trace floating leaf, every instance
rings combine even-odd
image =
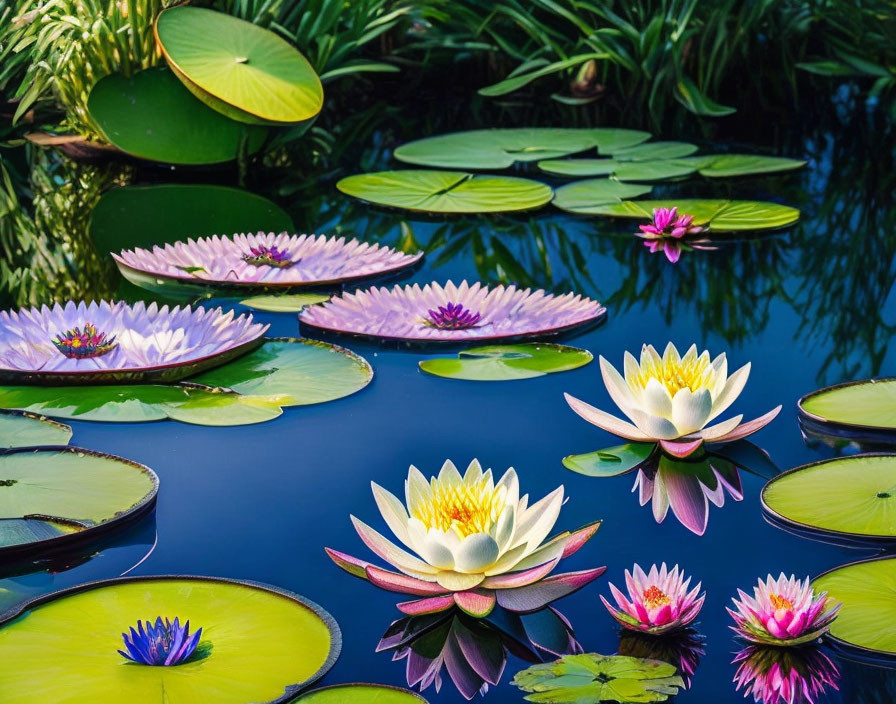
[[[799,400],[798,407],[802,415],[815,422],[831,425],[846,432],[866,430],[896,431],[896,379],[869,379],[842,384],[812,392]]]
[[[323,90],[320,80],[307,60],[287,41],[273,32],[230,15],[204,8],[181,5],[168,8],[159,14],[155,27],[158,44],[172,70],[197,97],[214,109],[235,120],[257,124],[295,124],[315,117],[323,106]]]
[[[597,147],[602,154],[641,143],[650,138],[650,133],[635,130],[608,128],[507,128],[465,131],[431,137],[404,144],[395,150],[394,157],[403,162],[427,166],[460,169],[495,169],[506,168],[517,162],[526,162],[557,158]]]
[[[632,471],[645,462],[654,452],[656,447],[655,443],[630,443],[580,455],[570,455],[563,459],[563,465],[568,469],[587,476],[600,477],[608,477],[617,476]]]
[[[0,409],[0,450],[18,447],[49,445],[68,445],[72,435],[72,429],[68,426],[31,413],[10,410]]]
[[[654,209],[677,207],[679,213],[693,215],[695,224],[700,225],[709,224],[714,232],[753,231],[780,228],[795,223],[799,218],[800,211],[791,207],[769,202],[754,201],[681,199],[679,200],[663,200],[625,201],[618,203],[603,205],[588,211],[593,214],[650,220]]]
[[[689,156],[699,149],[696,145],[684,142],[670,141],[658,141],[656,142],[649,142],[623,148],[618,148],[610,152],[614,160],[619,162],[628,161],[650,161],[669,160]]]
[[[87,105],[89,113],[107,140],[125,153],[147,160],[175,164],[201,165],[227,162],[236,159],[243,148],[248,155],[259,150],[268,134],[264,127],[246,125],[232,120],[197,100],[167,67],[146,69],[129,77],[119,74],[112,74],[100,80],[91,90]]]
[[[533,693],[524,698],[529,701],[556,704],[590,704],[600,702],[641,703],[662,702],[675,695],[684,687],[684,682],[676,673],[676,667],[664,662],[624,656],[605,656],[594,653],[568,655],[554,662],[534,665],[516,674],[512,683],[524,691]]]
[[[255,296],[241,300],[239,303],[252,309],[260,311],[294,313],[301,311],[305,307],[329,300],[330,294],[303,293],[305,294],[267,295]]]
[[[408,690],[386,685],[357,683],[327,686],[307,692],[292,700],[289,704],[426,704],[426,700],[414,692]]]
[[[888,626],[896,619],[896,600],[892,596],[896,591],[896,558],[891,557],[852,563],[832,570],[815,579],[812,584],[816,591],[826,591],[831,599],[843,605],[827,636],[837,644],[864,655],[891,658],[896,657],[896,630]]]
[[[578,368],[592,361],[593,355],[586,350],[561,345],[545,343],[524,343],[513,345],[497,345],[472,348],[458,353],[457,357],[447,357],[430,359],[419,362],[420,369],[432,375],[449,378],[480,381],[502,381],[532,378]]]
[[[374,204],[417,211],[440,213],[477,213],[527,210],[539,207],[550,201],[553,193],[549,186],[529,179],[515,177],[480,175],[448,171],[402,170],[353,175],[337,182],[338,190],[349,195]]]
[[[565,159],[539,161],[537,166],[544,171],[556,175],[575,177],[609,175],[620,181],[651,181],[668,179],[688,175],[696,171],[693,166],[676,160],[638,161],[619,161],[615,159]]]
[[[625,199],[633,198],[649,193],[653,189],[649,186],[626,184],[617,181],[603,178],[578,181],[562,186],[555,191],[552,203],[560,209],[579,214],[595,214],[601,212],[601,207],[613,203],[620,203]]]
[[[678,163],[693,164],[700,174],[710,178],[731,177],[787,171],[800,168],[805,165],[806,161],[786,158],[744,154],[724,154],[693,157],[689,159],[681,159]]]
[[[35,599],[9,614],[0,632],[0,674],[4,683],[4,704],[30,704],[36,701],[89,701],[93,703],[164,704],[283,702],[328,671],[336,659],[342,639],[334,619],[319,607],[294,594],[257,584],[198,577],[138,577],[97,582]],[[203,659],[171,667],[130,665],[116,652],[124,647],[121,634],[141,620],[162,615],[189,619],[192,629],[204,629],[200,646],[207,654]],[[52,675],[47,674],[47,662],[53,662]]]
[[[771,480],[762,491],[763,507],[776,519],[788,525],[847,537],[890,540],[896,539],[896,455],[857,455],[818,462],[786,472]]]

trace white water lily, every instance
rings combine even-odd
[[[517,473],[511,468],[495,483],[491,470],[483,471],[479,461],[473,460],[462,477],[451,460],[445,462],[438,476],[428,481],[416,467],[411,466],[405,486],[406,500],[405,505],[393,494],[372,482],[374,496],[385,521],[398,540],[414,554],[398,546],[352,515],[352,520],[358,533],[371,550],[405,574],[427,582],[435,582],[445,590],[456,592],[472,589],[478,586],[489,587],[491,578],[510,572],[518,572],[557,562],[563,555],[569,541],[577,539],[568,533],[544,543],[558,517],[565,495],[562,486],[529,507],[527,495],[520,497]]]
[[[704,442],[718,443],[739,440],[765,426],[779,413],[781,406],[752,421],[742,424],[743,414],[712,425],[708,425],[732,405],[742,391],[750,372],[749,362],[729,376],[726,354],[722,353],[712,360],[707,350],[698,355],[696,344],[692,345],[683,357],[670,341],[661,357],[652,345],[644,345],[639,362],[631,353],[625,352],[624,377],[601,355],[599,362],[604,382],[611,397],[631,422],[620,419],[566,394],[566,400],[575,412],[590,423],[626,439],[641,442],[658,442],[667,451],[679,457],[690,455]]]

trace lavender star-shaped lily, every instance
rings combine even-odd
[[[123,633],[122,636],[126,650],[118,650],[119,654],[134,663],[152,666],[175,666],[184,663],[196,651],[203,629],[199,628],[192,636],[188,619],[182,626],[176,617],[172,623],[168,618],[163,619],[160,615],[154,622],[137,620],[137,628],[131,627],[129,633]]]
[[[482,317],[480,313],[475,313],[469,310],[459,303],[455,304],[449,302],[444,306],[439,306],[437,310],[429,309],[428,314],[430,324],[441,329],[459,330],[473,327],[479,323]]]

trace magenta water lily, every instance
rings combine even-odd
[[[530,337],[554,333],[595,322],[607,312],[598,302],[576,294],[552,295],[542,290],[520,289],[513,285],[490,288],[479,283],[456,285],[450,281],[444,285],[435,282],[422,287],[417,284],[390,288],[376,287],[336,297],[321,305],[307,308],[299,315],[303,324],[330,331],[379,338],[426,342],[441,342],[471,340],[489,340]]]
[[[243,261],[256,267],[268,266],[282,269],[290,267],[297,262],[291,258],[287,251],[278,249],[276,245],[269,246],[262,244],[261,245],[249,247],[249,253],[243,256]]]
[[[152,623],[149,619],[145,623],[137,620],[137,628],[131,627],[129,633],[122,634],[125,650],[117,651],[125,658],[135,663],[152,666],[174,666],[182,664],[191,657],[196,650],[202,633],[202,627],[191,635],[189,619],[182,625],[177,617],[173,622],[160,616]]]
[[[601,595],[601,600],[610,613],[624,628],[653,635],[661,635],[687,626],[696,619],[704,603],[705,594],[700,594],[700,582],[690,589],[691,578],[684,575],[676,564],[671,570],[663,563],[658,567],[654,564],[646,574],[639,565],[635,565],[632,572],[625,570],[625,577],[628,599],[612,582],[609,587],[617,606],[613,605]]]
[[[754,643],[782,646],[791,646],[805,644],[817,639],[829,630],[842,605],[827,597],[827,592],[816,594],[808,578],[800,580],[793,576],[787,577],[782,573],[776,581],[770,574],[765,581],[759,580],[752,597],[738,589],[740,600],[733,599],[735,609],[727,609],[736,624],[731,628],[741,637]]]
[[[416,467],[411,466],[405,485],[405,503],[375,483],[371,487],[383,518],[404,549],[352,515],[355,530],[371,551],[401,572],[396,573],[328,548],[327,553],[342,569],[385,590],[418,597],[397,605],[403,613],[414,616],[441,612],[456,606],[474,617],[486,617],[498,605],[512,612],[534,612],[590,583],[605,571],[604,567],[557,575],[550,574],[562,559],[576,553],[596,532],[600,523],[594,523],[573,532],[563,532],[546,541],[557,519],[565,496],[562,487],[529,506],[528,495],[520,496],[517,473],[511,468],[495,483],[491,470],[484,471],[478,461],[472,461],[462,476],[452,462],[446,461],[437,477],[428,480]]]
[[[678,261],[682,251],[693,249],[713,249],[702,235],[707,231],[706,227],[693,224],[694,216],[687,214],[679,214],[677,207],[653,209],[653,223],[639,226],[640,231],[637,235],[645,240],[644,244],[654,253],[660,252],[664,253],[668,260],[673,263]]]
[[[117,344],[114,337],[108,337],[105,332],[101,332],[89,322],[84,324],[83,330],[77,326],[63,333],[57,334],[53,343],[60,352],[66,357],[79,359],[100,356],[109,352],[115,348]]]
[[[820,648],[808,646],[785,649],[766,646],[751,645],[738,652],[733,662],[739,665],[734,680],[737,691],[743,690],[744,697],[763,704],[815,704],[829,688],[837,691],[840,672],[833,662]]]

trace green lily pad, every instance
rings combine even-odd
[[[455,357],[445,357],[423,360],[418,363],[421,370],[432,375],[448,378],[479,381],[502,381],[533,378],[578,368],[587,364],[593,360],[593,356],[589,351],[569,346],[545,343],[523,343],[512,345],[495,345],[472,348],[461,352]]]
[[[156,39],[168,64],[191,92],[212,108],[237,121],[258,124],[295,124],[311,119],[319,113],[323,104],[323,89],[319,78],[307,60],[288,42],[273,32],[246,21],[210,9],[181,5],[165,10],[159,14],[155,26]]]
[[[614,159],[563,159],[538,161],[538,168],[553,175],[576,177],[607,175],[621,181],[654,181],[687,176],[695,171],[694,167],[678,160],[634,161],[621,161]]]
[[[549,186],[529,179],[514,177],[482,175],[449,171],[401,170],[356,175],[344,178],[337,183],[337,188],[346,194],[374,204],[411,210],[438,213],[476,213],[518,211],[540,207],[551,200],[553,193]]]
[[[848,537],[890,540],[896,539],[896,455],[875,454],[851,456],[822,461],[788,471],[771,480],[762,491],[763,507],[775,519],[792,526]]]
[[[892,658],[896,655],[896,630],[888,626],[896,616],[896,599],[892,598],[896,590],[896,557],[858,562],[836,568],[820,576],[812,582],[816,591],[826,591],[829,597],[843,605],[827,636],[836,644],[869,656]]]
[[[683,680],[676,673],[676,667],[664,662],[625,656],[605,656],[594,653],[568,655],[554,662],[535,665],[517,673],[512,683],[524,691],[532,693],[524,697],[527,701],[557,704],[581,704],[603,702],[637,703],[664,702],[685,686]]]
[[[780,172],[798,169],[807,163],[802,160],[746,154],[724,154],[693,157],[679,160],[679,162],[693,165],[701,175],[710,178],[732,177]]]
[[[672,141],[659,141],[646,143],[615,149],[610,153],[616,161],[651,161],[675,159],[691,155],[698,150],[697,146],[689,143]]]
[[[254,296],[238,301],[243,305],[255,310],[270,312],[296,313],[301,311],[304,307],[327,301],[331,296],[327,294],[304,293],[302,294],[267,295]]]
[[[119,74],[112,74],[100,80],[91,90],[87,105],[88,111],[106,139],[123,152],[147,160],[174,164],[201,165],[222,163],[234,160],[244,148],[248,155],[260,149],[268,133],[264,127],[246,125],[235,121],[210,108],[194,97],[167,67],[146,69],[129,77]]]
[[[597,178],[578,181],[562,186],[555,191],[552,203],[557,207],[563,210],[580,214],[592,214],[599,213],[602,206],[613,203],[619,203],[626,199],[633,198],[649,193],[653,189],[649,186],[634,185],[604,178]]]
[[[510,167],[516,162],[527,162],[555,158],[596,148],[602,153],[608,153],[636,145],[650,138],[650,133],[635,130],[606,128],[587,129],[581,128],[508,128],[476,130],[452,133],[418,140],[402,145],[394,151],[394,157],[402,162],[426,166],[459,169],[497,169]]]
[[[660,200],[628,201],[603,205],[588,211],[594,214],[609,216],[650,220],[654,209],[677,207],[680,214],[694,215],[694,224],[701,225],[709,224],[712,230],[718,232],[751,231],[780,228],[795,223],[799,218],[800,213],[798,209],[776,203],[756,201],[679,199],[681,200]]]
[[[655,443],[629,443],[585,454],[568,456],[563,459],[563,465],[568,469],[587,476],[598,477],[612,477],[627,473],[645,462],[654,452],[656,447]]]
[[[334,685],[313,690],[301,695],[289,703],[292,704],[421,704],[426,704],[426,700],[418,694],[409,690],[385,685],[360,683]]]
[[[845,383],[813,392],[801,398],[798,403],[798,409],[802,415],[812,421],[846,431],[876,430],[881,431],[896,431],[896,378],[875,380],[871,379]]]
[[[0,674],[4,682],[4,704],[31,704],[39,701],[66,704],[89,701],[93,704],[192,704],[211,701],[216,704],[277,703],[289,701],[300,689],[324,675],[334,664],[341,646],[341,634],[333,618],[320,607],[293,594],[259,584],[200,577],[134,577],[91,583],[35,599],[8,613],[0,630]],[[170,668],[130,664],[117,651],[123,648],[122,633],[139,621],[159,616],[189,620],[193,630],[201,628],[204,656]],[[52,662],[52,673],[47,670],[47,662]]]
[[[243,190],[222,186],[165,184],[149,186],[132,186],[110,190],[101,197],[92,213],[89,231],[95,245],[101,254],[135,247],[150,248],[154,245],[218,234],[227,235],[242,232],[280,232],[293,230],[293,222],[289,215],[273,202]]]
[[[10,410],[0,409],[0,450],[11,448],[46,445],[68,445],[72,435],[72,429],[68,426],[31,413]]]
[[[145,515],[155,504],[158,479],[149,468],[128,460],[75,447],[66,448],[58,447],[18,448],[0,454],[0,554],[7,559],[12,552],[17,555],[60,546],[66,537],[89,539],[117,526]]]

